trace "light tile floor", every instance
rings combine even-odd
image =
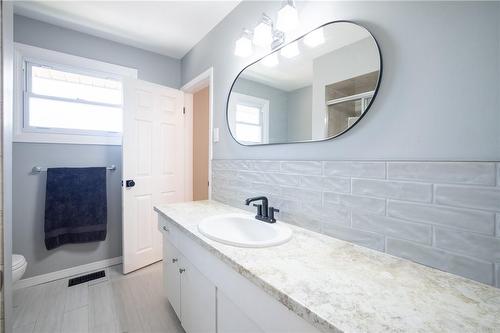
[[[120,333],[124,332],[133,333],[157,333],[161,332],[172,333],[183,333],[184,331],[172,308],[164,296],[162,285],[162,272],[161,263],[157,263],[127,275],[121,275],[122,265],[117,265],[106,269],[106,277],[101,279],[71,287],[67,287],[67,278],[32,287],[20,289],[14,292],[14,333],[72,333],[87,332]]]

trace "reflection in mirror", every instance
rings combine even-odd
[[[285,143],[322,140],[335,137],[343,133],[356,124],[368,109],[375,95],[380,80],[381,64],[379,49],[372,35],[365,28],[350,22],[334,22],[314,30],[298,40],[288,44],[244,69],[236,79],[233,84],[227,105],[227,121],[233,137],[240,143],[246,145]]]

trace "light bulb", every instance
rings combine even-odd
[[[284,32],[288,32],[293,30],[297,27],[298,21],[298,13],[293,1],[287,1],[286,3],[278,12],[276,28]]]
[[[262,64],[266,66],[267,67],[273,67],[279,64],[277,53],[273,53],[269,55],[262,59]]]
[[[304,38],[304,42],[307,46],[311,47],[315,47],[319,45],[324,43],[325,41],[323,30],[323,28],[319,28],[307,34]]]
[[[292,43],[287,45],[281,49],[281,55],[286,58],[292,58],[300,54],[297,41]]]
[[[270,18],[264,14],[263,14],[262,18],[260,22],[254,30],[253,35],[253,43],[258,46],[263,47],[269,47],[273,40],[272,27],[272,22]]]
[[[242,57],[247,57],[251,55],[253,51],[252,41],[250,37],[249,31],[245,30],[239,39],[236,41],[234,54],[237,56]]]

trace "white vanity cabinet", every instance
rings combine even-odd
[[[217,293],[217,333],[259,333],[264,332],[258,325],[258,324],[254,322],[242,311],[225,295],[219,290]]]
[[[164,236],[163,243],[163,284],[165,291],[166,296],[178,317],[181,318],[181,275],[179,272],[179,267],[178,262],[180,257],[180,253]]]
[[[164,275],[164,284],[166,296],[180,320],[183,327],[188,333],[204,332],[205,333],[216,333],[216,287],[184,257],[165,236],[163,242],[164,259],[163,263]]]
[[[202,246],[179,227],[160,215],[159,220],[159,226],[163,236],[163,261],[165,293],[187,333],[258,333],[262,332],[277,333],[283,332],[298,333],[318,332],[319,331],[288,309],[282,304],[240,274]]]
[[[205,277],[187,260],[182,256],[179,265],[182,272],[181,277],[181,322],[186,332],[191,333],[200,332],[209,333],[216,332],[216,287]]]

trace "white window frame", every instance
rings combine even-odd
[[[269,100],[253,96],[235,92],[231,92],[231,96],[230,98],[228,119],[232,129],[236,130],[236,116],[235,118],[237,104],[243,104],[260,108],[262,113],[262,143],[238,141],[244,144],[254,145],[257,144],[265,144],[269,143]]]
[[[88,144],[111,145],[122,145],[122,137],[121,133],[117,133],[100,131],[90,131],[74,129],[44,128],[30,127],[28,121],[29,115],[25,114],[26,109],[24,106],[27,101],[28,96],[25,92],[28,83],[25,79],[29,80],[26,65],[27,62],[37,65],[37,64],[49,66],[58,69],[99,77],[113,78],[121,81],[125,77],[137,78],[137,69],[130,68],[81,57],[18,43],[15,43],[15,57],[14,61],[15,69],[14,83],[15,87],[14,116],[14,142],[54,143],[69,144]]]

